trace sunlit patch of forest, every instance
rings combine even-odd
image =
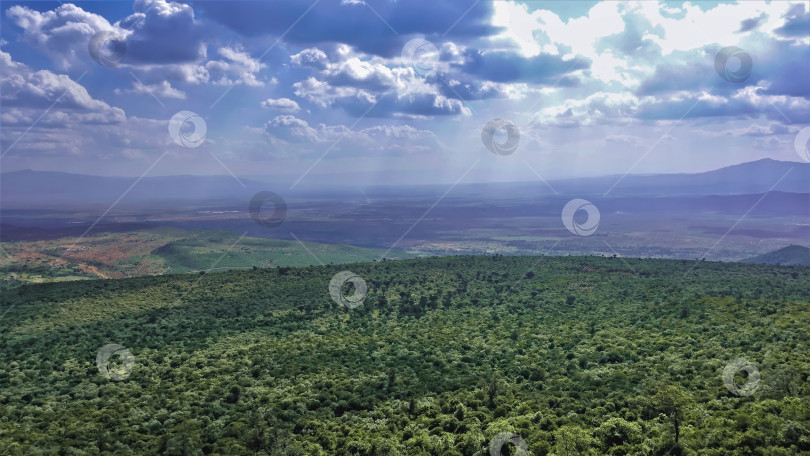
[[[470,256],[292,268],[264,268],[215,273],[28,285],[3,293],[0,307],[0,450],[1,454],[324,455],[491,455],[493,438],[507,431],[526,443],[527,453],[507,441],[499,455],[783,455],[810,454],[810,267],[590,257],[538,257]],[[351,310],[333,301],[328,290],[331,277],[347,268],[365,280],[369,289],[362,306]],[[95,357],[107,343],[123,345],[135,357],[131,372],[120,382],[102,375]],[[741,358],[755,366],[761,376],[751,395],[737,395],[723,381],[724,367]],[[757,381],[742,370],[734,375],[735,385]]]

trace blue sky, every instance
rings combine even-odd
[[[799,161],[793,141],[810,120],[810,2],[688,2],[500,1],[280,0],[268,2],[174,2],[140,0],[133,2],[2,2],[0,61],[2,170],[53,170],[106,175],[233,174],[239,176],[265,176],[292,185],[418,183],[469,181],[516,181],[610,174],[702,171],[761,158]],[[482,128],[493,119],[509,120],[520,132],[519,146],[509,155],[493,154],[482,142]],[[89,49],[101,42],[95,61]],[[731,57],[718,68],[717,62],[724,54]]]

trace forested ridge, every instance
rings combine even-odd
[[[0,454],[332,455],[491,455],[498,436],[513,437],[497,454],[568,455],[628,454],[773,455],[810,454],[810,267],[590,257],[466,256],[289,268],[280,268],[30,285],[4,292],[0,309],[0,419]],[[363,304],[351,310],[330,298],[329,283],[336,273],[348,269],[368,283]],[[102,375],[96,361],[100,348],[117,343],[133,354],[131,374],[120,382]],[[724,369],[736,360],[747,360],[762,376],[752,394],[736,394],[723,382]],[[755,382],[740,369],[734,384]]]

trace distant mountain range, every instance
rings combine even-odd
[[[51,207],[69,204],[108,205],[124,194],[120,205],[172,205],[202,201],[217,202],[247,201],[256,192],[264,190],[284,191],[285,198],[302,197],[306,194],[289,191],[287,185],[250,179],[239,179],[229,176],[193,176],[189,175],[136,178],[92,176],[59,172],[23,170],[0,174],[0,203],[4,209],[27,207]],[[763,159],[703,173],[611,176],[550,181],[551,186],[556,192],[564,195],[621,197],[636,196],[754,195],[770,191],[810,194],[810,163],[789,162]],[[552,190],[540,182],[494,184],[461,184],[453,194],[483,194],[524,193],[535,196],[552,194]],[[362,194],[366,196],[407,195],[427,195],[446,191],[446,186],[349,188],[335,189],[327,197]]]
[[[580,193],[603,194],[609,191],[609,196],[642,195],[655,196],[759,194],[771,191],[778,191],[794,193],[810,193],[810,163],[780,161],[769,159],[761,159],[706,172],[690,174],[685,173],[645,175],[611,176],[575,179],[551,182],[557,191],[563,193]]]
[[[791,265],[795,265],[810,266],[810,248],[797,245],[791,245],[775,251],[749,258],[741,261],[746,263]]]
[[[59,172],[24,170],[0,174],[0,202],[4,208],[38,206],[54,206],[75,204],[90,205],[108,205],[124,194],[121,205],[168,204],[175,204],[179,202],[206,201],[232,201],[237,198],[247,200],[258,191],[266,189],[266,185],[251,181],[239,181],[229,176],[195,176],[187,175],[152,177],[145,177],[139,181],[135,178],[94,176]]]

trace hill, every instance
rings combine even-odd
[[[169,227],[148,227],[130,231],[118,231],[134,227],[125,223],[117,229],[83,237],[79,235],[61,237],[47,236],[37,241],[0,242],[0,289],[8,289],[27,283],[54,282],[100,278],[121,278],[150,275],[258,267],[303,266],[324,263],[337,264],[380,259],[386,251],[379,249],[370,249],[341,244],[329,244],[250,237],[226,230],[186,230]],[[393,249],[387,257],[408,258],[413,256]],[[47,230],[64,233],[73,230]]]
[[[760,194],[775,190],[792,193],[808,193],[810,189],[806,177],[810,172],[810,163],[781,161],[770,159],[762,159],[699,173],[681,173],[646,175],[628,175],[611,190],[610,195],[652,195],[667,196],[690,195],[719,195]],[[596,180],[580,179],[572,181],[567,185],[562,181],[561,191],[580,192],[593,188],[592,191],[605,192],[617,182],[617,175],[609,178],[594,178],[604,180],[598,186]]]
[[[747,263],[751,263],[785,265],[795,265],[810,266],[810,248],[798,245],[791,245],[781,249],[742,260]]]
[[[515,454],[515,444],[535,455],[798,454],[810,452],[810,330],[810,269],[804,267],[590,257],[527,257],[479,256],[236,271],[21,286],[0,296],[0,414],[0,446],[9,455],[34,454],[422,455],[483,456],[505,441],[502,455]],[[330,282],[345,268],[362,278],[368,291],[359,307],[341,305],[330,296]]]

